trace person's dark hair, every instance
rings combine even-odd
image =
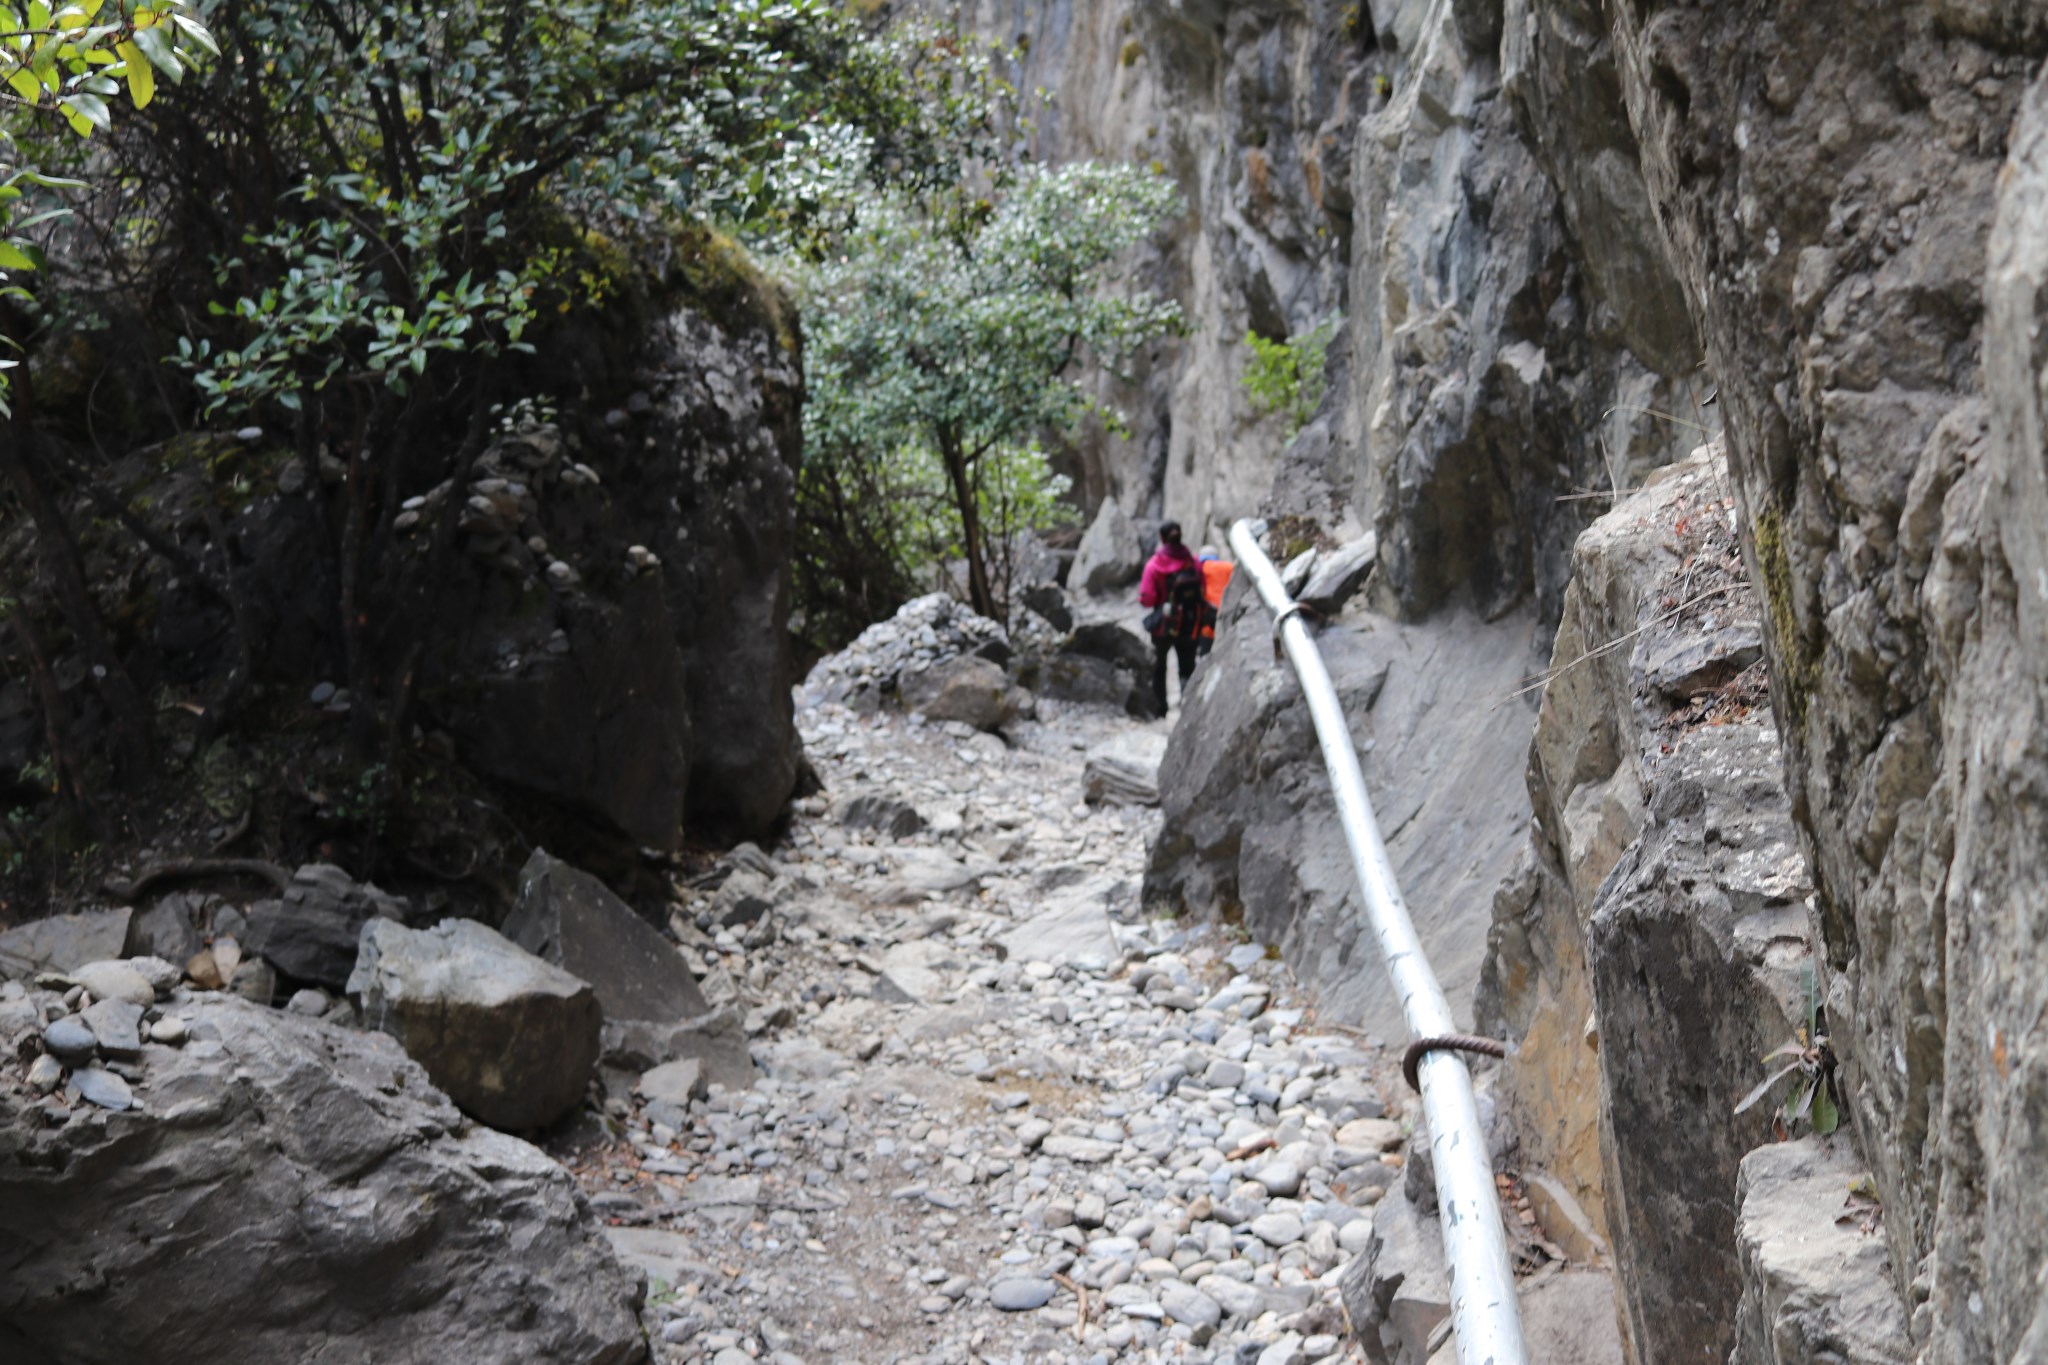
[[[1160,525],[1158,534],[1162,544],[1177,545],[1182,544],[1182,532],[1180,524],[1176,521],[1166,521]]]

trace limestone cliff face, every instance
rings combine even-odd
[[[1460,597],[1494,617],[1532,594],[1547,622],[1558,613],[1573,539],[1602,507],[1590,492],[1627,488],[1696,444],[1706,396],[1682,296],[1658,246],[1628,230],[1649,215],[1617,84],[1604,48],[1518,3],[1486,20],[1486,6],[1407,0],[1372,7],[1385,41],[1399,56],[1388,78],[1388,102],[1362,119],[1352,156],[1357,208],[1349,287],[1350,374],[1322,465],[1329,482],[1379,534],[1381,606],[1413,617]]]
[[[1178,299],[1197,327],[1185,338],[1162,342],[1132,366],[1128,382],[1095,379],[1098,396],[1127,414],[1131,434],[1119,438],[1094,425],[1075,442],[1076,471],[1089,511],[1111,496],[1133,517],[1176,516],[1195,534],[1218,539],[1230,520],[1253,512],[1270,488],[1287,435],[1280,419],[1254,412],[1241,387],[1248,330],[1274,340],[1302,332],[1341,308],[1351,219],[1349,129],[1368,91],[1365,69],[1374,56],[1372,24],[1353,6],[1322,0],[1244,4],[1134,0],[1097,4],[981,0],[965,8],[974,30],[1022,51],[1014,78],[1022,90],[1045,90],[1053,101],[1034,115],[1029,151],[1052,162],[1097,158],[1156,165],[1179,185],[1188,211],[1133,268],[1133,277]]]
[[[1350,142],[1347,335],[1325,410],[1284,455],[1268,510],[1314,515],[1324,533],[1378,532],[1371,605],[1424,631],[1533,602],[1537,621],[1564,620],[1559,664],[1674,608],[1657,572],[1623,570],[1613,535],[1582,548],[1573,589],[1571,545],[1603,503],[1577,491],[1629,489],[1702,435],[1725,431],[1728,493],[1773,713],[1670,744],[1650,706],[1680,707],[1634,644],[1552,684],[1531,764],[1536,840],[1501,895],[1487,1008],[1526,1049],[1509,1070],[1526,1149],[1609,1228],[1637,1361],[1812,1358],[1837,1306],[1900,1298],[1921,1360],[2021,1359],[2048,1349],[2048,1117],[2041,814],[2048,785],[2048,470],[2041,318],[2048,292],[2048,15],[2021,0],[1791,6],[1646,0],[1389,0],[1361,7],[1372,28]],[[1763,1161],[1736,1183],[1734,1163],[1764,1136],[1725,1119],[1744,1079],[1739,1057],[1800,1010],[1785,998],[1784,969],[1811,943],[1852,1124],[1826,1159],[1867,1162],[1881,1190],[1892,1286],[1796,1284],[1767,1238],[1774,1197],[1806,1186]],[[1196,908],[1254,883],[1257,820],[1219,814],[1289,808],[1316,844],[1283,705],[1231,724],[1201,696],[1256,693],[1257,651],[1218,651],[1167,766],[1227,792],[1167,821],[1148,881]],[[1341,992],[1375,964],[1329,955],[1348,914],[1305,885],[1259,913]],[[1676,1057],[1617,1055],[1617,1026],[1654,1040],[1679,1011],[1711,1062],[1679,1087]],[[1704,1114],[1688,1166],[1657,1169],[1641,1125]],[[1551,1102],[1599,1075],[1597,1110]],[[1717,801],[1768,813],[1771,828],[1716,817]],[[1460,771],[1454,745],[1420,759],[1441,776]],[[1771,850],[1762,883],[1734,849]]]
[[[2039,314],[2041,91],[2031,90],[2048,35],[2038,6],[1992,3],[1774,7],[1614,5],[1608,15],[1648,184],[1721,392],[1752,574],[1768,594],[1767,641],[1790,787],[1818,885],[1832,1030],[1923,1359],[2010,1359],[2048,1335],[2037,1277],[2048,1251],[2042,1156],[2048,1111],[2038,1053],[2048,996],[2040,969],[2043,634]]]

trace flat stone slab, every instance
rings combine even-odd
[[[520,871],[518,904],[504,926],[505,938],[592,985],[607,1021],[647,1020],[665,1023],[703,1015],[711,1008],[674,945],[596,877],[537,849]]]
[[[120,958],[126,949],[132,912],[123,908],[54,916],[0,932],[0,978],[27,978],[41,971],[69,972],[90,962]]]

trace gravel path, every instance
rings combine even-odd
[[[1216,1361],[1282,1365],[1361,1359],[1345,1337],[1336,1274],[1369,1238],[1369,1208],[1402,1172],[1399,1078],[1380,1048],[1312,1024],[1279,964],[1226,928],[1139,921],[1138,883],[1157,812],[1082,802],[1085,752],[1142,727],[1106,712],[1067,708],[1016,728],[1014,746],[960,726],[814,704],[798,716],[827,793],[807,799],[772,859],[742,849],[726,887],[701,893],[675,920],[712,999],[743,1009],[764,1076],[751,1090],[692,1099],[613,1098],[614,1136],[569,1157],[624,1253],[650,1273],[649,1326],[663,1361],[688,1362]]]

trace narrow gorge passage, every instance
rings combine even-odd
[[[807,751],[827,790],[800,802],[787,839],[759,868],[772,876],[773,909],[715,892],[699,903],[709,933],[685,934],[715,1004],[723,992],[747,1001],[765,1076],[751,1091],[700,1098],[617,1094],[607,1107],[625,1138],[564,1153],[624,1257],[648,1272],[653,1335],[715,1365],[754,1360],[1023,1361],[1205,1359],[1319,1360],[1337,1353],[1344,1330],[1336,1272],[1370,1237],[1369,1209],[1402,1174],[1406,1114],[1397,1065],[1356,1033],[1318,1026],[1273,955],[1224,926],[1141,920],[1137,886],[1157,810],[1084,801],[1086,755],[1166,731],[1089,707],[1016,727],[1017,748],[963,725],[818,703],[798,711]]]

